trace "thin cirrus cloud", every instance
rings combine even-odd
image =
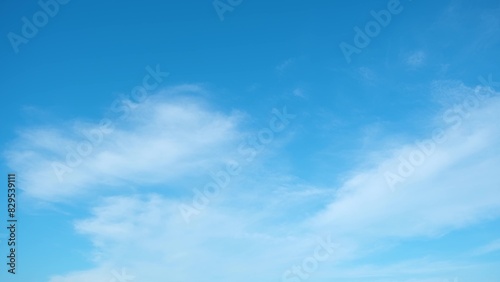
[[[473,253],[474,255],[478,255],[479,256],[488,254],[498,252],[500,251],[500,239],[497,239],[483,246],[476,248]]]
[[[403,160],[420,148],[415,143],[405,144],[398,149],[386,152],[392,157],[380,161],[379,166],[367,171],[358,171],[337,192],[336,200],[311,220],[311,224],[321,226],[334,226],[337,233],[351,236],[358,233],[360,228],[364,228],[371,238],[429,236],[445,233],[451,230],[467,226],[500,214],[500,200],[497,196],[500,180],[497,176],[497,169],[500,164],[499,152],[500,126],[492,121],[498,119],[500,103],[497,93],[492,93],[490,89],[479,87],[475,89],[458,87],[450,91],[459,91],[464,99],[478,91],[483,95],[491,97],[461,118],[448,123],[440,118],[433,126],[442,130],[447,138],[442,144],[435,144],[435,151],[424,159],[423,164],[414,166],[414,172],[400,180],[392,190],[385,177],[388,172],[396,173]]]
[[[224,161],[230,149],[241,136],[237,126],[244,116],[237,112],[226,114],[209,109],[207,105],[198,99],[186,98],[182,99],[174,98],[184,91],[201,92],[201,88],[181,86],[176,88],[168,89],[137,105],[124,100],[132,107],[129,114],[105,119],[107,124],[103,128],[98,122],[90,124],[77,120],[55,127],[34,127],[22,130],[17,141],[5,152],[8,164],[24,176],[22,180],[26,195],[48,201],[68,199],[77,195],[86,194],[97,187],[115,187],[129,183],[156,184],[189,175],[205,172],[207,167]],[[89,147],[79,147],[84,143],[93,145]]]
[[[434,238],[457,230],[470,228],[478,223],[500,215],[500,201],[497,196],[500,183],[497,172],[500,162],[500,125],[491,121],[499,120],[500,100],[497,93],[485,87],[470,88],[462,86],[448,90],[457,91],[464,100],[475,93],[490,97],[466,113],[460,121],[448,122],[442,118],[449,108],[438,114],[431,126],[441,129],[448,138],[443,143],[437,144],[434,152],[403,181],[391,189],[384,177],[386,171],[396,171],[401,157],[407,156],[417,148],[414,142],[402,144],[396,148],[383,148],[383,156],[373,168],[351,169],[351,176],[339,187],[315,188],[313,183],[301,187],[313,191],[300,196],[316,208],[301,209],[292,186],[284,189],[280,178],[268,178],[269,174],[261,173],[253,180],[261,183],[257,188],[243,180],[222,196],[224,201],[205,210],[203,218],[190,224],[185,223],[176,208],[178,200],[159,194],[125,195],[103,198],[99,204],[93,207],[91,216],[75,221],[75,231],[89,238],[94,244],[94,269],[53,276],[50,282],[84,281],[82,277],[93,277],[94,281],[110,281],[113,269],[127,268],[130,274],[147,281],[161,281],[165,277],[180,281],[236,280],[241,281],[280,281],[285,271],[302,262],[314,249],[317,243],[314,238],[329,233],[337,246],[335,254],[321,265],[314,275],[316,281],[330,281],[333,277],[341,281],[387,281],[396,274],[404,281],[442,281],[451,272],[472,266],[462,261],[451,259],[442,260],[435,257],[424,259],[419,258],[367,264],[354,262],[369,257],[377,261],[378,255],[391,249],[391,244],[410,238]],[[288,214],[286,222],[265,221],[284,211]],[[259,197],[239,199],[250,191]],[[493,251],[498,247],[496,243],[481,250]],[[477,270],[482,262],[473,262]],[[264,171],[273,169],[262,167]]]
[[[294,254],[297,248],[301,249],[304,243],[298,240],[276,237],[253,229],[251,223],[256,218],[248,213],[234,209],[229,213],[217,208],[205,211],[206,215],[202,221],[187,225],[182,219],[176,207],[176,202],[159,195],[145,195],[141,196],[123,196],[107,198],[100,205],[93,208],[92,217],[75,222],[75,227],[78,232],[89,237],[96,247],[95,262],[100,266],[87,272],[95,273],[102,269],[108,268],[108,274],[98,277],[96,281],[108,281],[111,277],[111,269],[127,268],[129,273],[146,281],[160,281],[166,274],[172,279],[180,281],[223,279],[234,279],[241,277],[280,278],[280,268],[275,269],[276,264],[286,267],[284,253]],[[65,276],[54,276],[50,282],[80,281],[82,275],[88,274],[76,271]],[[262,261],[273,261],[274,263],[267,266],[263,265]],[[256,276],[254,267],[258,267],[262,273]],[[189,270],[197,268],[196,273]]]

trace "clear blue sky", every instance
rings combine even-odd
[[[17,274],[12,275],[1,258],[0,281],[94,282],[127,281],[423,281],[498,281],[500,277],[500,208],[498,168],[500,164],[500,64],[500,3],[496,1],[413,1],[409,0],[343,1],[258,1],[236,0],[198,1],[39,1],[22,2],[3,1],[0,5],[2,92],[2,163],[3,176],[12,171],[17,174],[18,227]],[[0,231],[0,257],[8,256],[8,229]],[[336,246],[323,249],[325,258],[318,256],[319,237]],[[6,193],[0,191],[0,210],[7,209]],[[121,278],[122,269],[136,278]],[[6,225],[7,213],[1,212],[0,220]]]

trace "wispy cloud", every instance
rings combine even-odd
[[[288,59],[287,59],[276,66],[276,70],[280,73],[284,72],[286,70],[292,66],[295,62],[296,60],[294,58],[290,58]]]
[[[91,191],[134,185],[142,185],[165,184],[172,180],[203,173],[211,165],[224,162],[228,156],[228,149],[233,146],[235,150],[242,133],[236,128],[243,115],[237,112],[225,114],[211,109],[199,99],[187,98],[175,98],[175,92],[200,91],[198,88],[185,86],[157,94],[138,106],[126,120],[113,122],[113,128],[99,131],[100,126],[83,122],[77,119],[57,127],[34,127],[21,130],[19,138],[6,152],[8,164],[24,176],[23,186],[27,195],[46,200],[56,200],[86,194]]]
[[[413,52],[413,53],[409,55],[406,59],[406,64],[414,68],[419,67],[425,64],[426,56],[425,52],[424,52],[420,50],[420,51]]]
[[[500,251],[500,239],[497,239],[485,245],[480,247],[473,251],[473,254],[476,255],[482,255],[489,254],[491,253]]]
[[[472,224],[494,213],[500,212],[500,201],[495,196],[500,179],[495,176],[495,169],[500,163],[498,155],[500,127],[487,121],[496,119],[495,114],[500,108],[500,99],[496,96],[465,120],[458,129],[454,126],[447,129],[449,138],[445,145],[439,147],[434,155],[416,167],[413,175],[402,184],[395,193],[390,191],[384,178],[384,172],[389,168],[395,168],[401,161],[400,157],[409,154],[414,144],[402,145],[400,149],[388,152],[388,158],[381,160],[377,168],[356,172],[339,190],[335,201],[324,211],[318,214],[312,223],[322,226],[335,226],[335,233],[359,236],[358,230],[363,229],[367,230],[362,235],[374,238],[392,236],[400,237],[425,236],[433,235]],[[490,90],[482,88],[485,93]],[[447,121],[442,121],[444,127]],[[454,121],[451,125],[456,125]]]
[[[372,83],[376,81],[377,77],[376,73],[371,69],[369,67],[363,66],[358,69],[358,73],[362,80],[367,83]]]
[[[500,181],[496,175],[500,162],[499,153],[500,125],[488,121],[499,119],[500,99],[495,93],[487,103],[470,112],[470,116],[462,120],[461,127],[446,127],[446,120],[441,125],[448,130],[449,141],[442,146],[395,191],[389,189],[384,178],[384,170],[398,165],[399,156],[411,151],[412,144],[401,144],[398,148],[387,148],[375,167],[354,169],[350,177],[340,187],[322,188],[309,184],[284,185],[284,178],[272,178],[270,173],[263,173],[271,168],[262,167],[246,175],[222,197],[221,202],[205,211],[202,219],[187,226],[175,207],[180,203],[178,199],[158,194],[123,195],[105,198],[93,209],[90,217],[76,221],[75,230],[91,239],[99,255],[95,260],[96,270],[88,270],[93,273],[106,266],[126,267],[143,280],[153,282],[166,275],[174,280],[197,281],[213,280],[266,281],[280,281],[284,271],[295,265],[300,265],[316,246],[316,238],[324,234],[331,234],[331,239],[338,247],[330,259],[322,263],[320,269],[310,275],[318,278],[367,279],[382,281],[396,271],[403,281],[443,281],[446,273],[461,268],[457,262],[436,260],[397,262],[385,266],[349,264],[352,260],[376,256],[384,247],[384,242],[391,241],[397,242],[406,238],[431,237],[470,226],[494,214],[500,215],[500,200],[496,196]],[[50,282],[76,281],[89,273],[84,272],[55,277]],[[418,274],[421,280],[410,280]],[[477,91],[492,91],[478,87]]]
[[[305,96],[304,92],[301,88],[297,88],[292,91],[292,92],[295,97],[305,98]]]

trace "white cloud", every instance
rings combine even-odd
[[[294,177],[271,178],[270,168],[260,167],[261,171],[253,171],[234,183],[220,198],[220,202],[202,211],[204,215],[189,224],[185,223],[177,208],[180,200],[164,195],[139,192],[132,196],[127,193],[102,199],[92,210],[91,216],[75,221],[75,229],[94,243],[96,269],[51,277],[50,282],[89,281],[109,281],[109,270],[124,268],[139,281],[164,281],[166,276],[175,281],[280,281],[284,271],[302,262],[315,248],[314,236],[332,234],[333,241],[340,246],[332,258],[321,264],[321,268],[313,275],[317,281],[327,281],[335,277],[342,279],[368,279],[381,282],[392,273],[398,273],[403,281],[438,281],[444,272],[457,270],[463,265],[455,261],[411,260],[383,266],[349,264],[359,258],[374,256],[385,248],[384,242],[409,238],[435,236],[460,228],[468,227],[484,219],[500,216],[500,200],[497,196],[500,185],[497,169],[500,165],[500,124],[491,121],[498,120],[500,113],[500,99],[496,94],[476,108],[466,111],[459,126],[438,119],[434,126],[445,130],[448,140],[437,147],[414,172],[392,191],[384,178],[385,171],[397,169],[400,155],[405,157],[417,148],[413,142],[375,154],[380,158],[375,167],[352,170],[350,177],[337,189],[316,187],[311,184],[304,185]],[[110,182],[119,182],[121,177],[128,181],[163,183],[175,175],[162,176],[157,168],[185,162],[186,169],[176,173],[188,176],[193,164],[199,165],[199,161],[219,157],[227,141],[238,135],[236,116],[218,114],[196,103],[192,104],[162,103],[147,106],[147,111],[132,119],[128,127],[119,128],[113,141],[114,146],[108,145],[104,160],[117,166],[116,170],[108,170],[103,166],[98,168],[116,176]],[[94,183],[92,176],[100,172],[87,169],[79,174],[85,186]],[[448,90],[460,92],[462,97],[478,91],[485,95],[486,89],[457,87]],[[173,157],[176,162],[170,163],[146,150],[143,146]],[[50,142],[40,141],[35,147],[54,153]],[[118,148],[119,141],[134,145],[132,152],[124,154],[126,147]],[[51,138],[63,143],[67,135],[46,133]],[[193,141],[191,132],[201,132],[208,138]],[[183,146],[186,142],[196,151],[194,155]],[[170,148],[180,147],[172,152],[160,147],[168,143]],[[23,154],[37,157],[41,156],[26,149]],[[295,184],[290,187],[283,184],[283,178]],[[176,136],[170,136],[164,132],[176,132]],[[140,177],[149,172],[148,180]],[[34,142],[36,137],[23,137]],[[96,161],[89,166],[99,166]],[[143,156],[150,161],[142,161]]]
[[[297,88],[295,89],[294,89],[292,93],[293,93],[294,96],[298,97],[305,98],[305,94],[304,94],[302,89],[301,88]]]
[[[491,253],[500,251],[500,238],[489,243],[474,250],[474,255],[483,255]]]
[[[223,211],[216,209],[206,210],[204,219],[186,225],[176,207],[176,202],[159,195],[147,195],[145,196],[120,196],[107,198],[98,206],[93,209],[91,217],[75,222],[76,231],[90,237],[100,255],[95,262],[100,266],[89,273],[100,273],[100,269],[124,268],[139,281],[161,281],[167,276],[174,281],[212,281],[217,278],[226,281],[240,277],[244,282],[246,278],[264,281],[280,280],[281,272],[289,266],[286,262],[291,257],[301,258],[300,250],[310,246],[314,246],[313,242],[261,233],[253,226],[258,217],[241,210]],[[84,275],[91,275],[86,272],[76,272],[63,276],[53,277],[50,282],[80,281]]]
[[[19,139],[5,152],[8,164],[22,175],[23,186],[27,195],[46,200],[54,200],[63,199],[108,187],[135,184],[147,185],[160,184],[189,175],[203,174],[208,167],[215,164],[225,162],[232,147],[235,151],[236,143],[241,136],[237,128],[242,115],[236,112],[226,114],[214,111],[197,99],[177,99],[170,96],[181,91],[200,92],[200,88],[184,86],[180,88],[174,88],[154,96],[130,110],[122,121],[119,117],[107,119],[114,127],[102,127],[75,120],[58,128],[33,128],[21,131]]]
[[[276,66],[276,70],[281,73],[282,72],[283,72],[292,66],[292,65],[295,61],[295,59],[294,58],[290,58],[282,62],[278,65]]]
[[[337,234],[370,238],[431,236],[473,224],[492,215],[500,216],[500,198],[496,197],[500,183],[500,179],[497,175],[497,169],[500,165],[499,151],[500,145],[500,124],[490,122],[498,119],[500,114],[500,98],[496,95],[485,102],[477,109],[469,111],[465,118],[460,119],[461,124],[441,122],[440,126],[445,130],[448,140],[437,146],[434,153],[427,157],[422,165],[416,166],[414,172],[392,191],[385,179],[385,173],[389,171],[395,172],[401,162],[399,156],[407,157],[419,148],[414,144],[406,144],[399,149],[386,152],[389,157],[380,161],[377,168],[356,172],[338,191],[334,201],[311,221],[313,226],[334,229]],[[491,95],[486,88],[476,88],[483,95]]]
[[[417,67],[422,66],[425,62],[426,56],[425,52],[421,51],[417,51],[413,53],[406,58],[406,62],[409,66],[413,67]]]

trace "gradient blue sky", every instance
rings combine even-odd
[[[500,244],[500,123],[500,64],[500,3],[496,1],[399,1],[400,11],[361,49],[347,60],[340,47],[342,42],[354,45],[357,26],[362,29],[374,18],[371,12],[384,10],[395,1],[243,1],[219,17],[212,1],[71,1],[61,5],[33,37],[16,47],[9,42],[12,33],[22,36],[23,16],[30,20],[43,8],[36,1],[0,3],[2,71],[2,136],[2,172],[16,172],[19,184],[18,274],[11,276],[1,262],[0,281],[111,282],[122,268],[135,277],[133,281],[300,281],[307,280],[285,273],[311,256],[318,244],[315,238],[329,236],[337,249],[306,278],[310,281],[403,281],[410,282],[473,281],[500,281]],[[212,182],[212,175],[237,162],[241,170],[187,223],[181,209],[192,204],[196,189]],[[64,163],[69,150],[78,146],[104,120],[114,126],[61,181],[53,169],[54,163]],[[391,186],[387,176],[396,174],[404,159],[421,151],[422,140],[433,143],[431,152],[402,180]],[[130,93],[150,72],[148,68],[168,73],[139,103]],[[258,138],[284,109],[294,117],[264,145]],[[0,257],[7,255],[6,230],[0,231]],[[437,131],[447,138],[442,142],[431,141]],[[6,204],[5,193],[0,193],[0,207]]]

